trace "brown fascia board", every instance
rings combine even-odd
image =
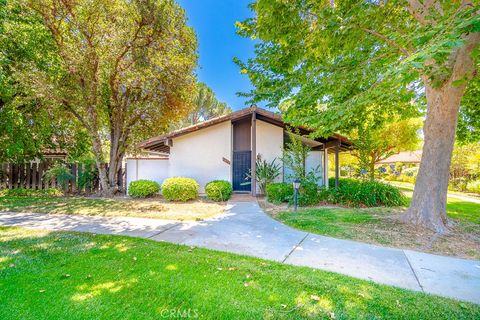
[[[164,143],[169,139],[171,139],[205,128],[227,121],[235,121],[254,112],[258,115],[265,117],[265,120],[272,120],[271,123],[286,128],[292,127],[283,122],[282,116],[276,113],[254,106],[235,111],[229,114],[210,119],[203,122],[174,131],[166,134],[151,138],[139,144],[138,147],[148,149],[150,146],[157,145]],[[351,142],[345,137],[338,134],[335,134],[327,139],[321,139],[321,142],[326,142],[331,140],[332,138],[341,140],[343,145],[350,146]],[[312,133],[314,130],[301,126],[298,128],[305,133]],[[259,120],[262,120],[260,116]]]

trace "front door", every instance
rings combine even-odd
[[[251,192],[251,185],[249,182],[252,180],[246,178],[249,171],[251,167],[251,151],[233,151],[233,190],[243,192]]]

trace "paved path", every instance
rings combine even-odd
[[[197,222],[183,222],[136,218],[109,218],[86,216],[9,213],[0,213],[0,225],[18,226],[31,228],[127,235],[214,249],[253,256],[294,265],[308,266],[408,289],[426,292],[476,303],[480,303],[480,261],[467,260],[433,255],[413,251],[388,248],[351,241],[337,239],[311,234],[293,229],[280,223],[263,213],[256,202],[230,202],[225,214],[208,220]]]

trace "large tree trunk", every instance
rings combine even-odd
[[[454,61],[451,77],[440,87],[434,88],[426,76],[423,79],[425,86],[427,102],[427,114],[424,129],[424,142],[422,158],[411,204],[404,217],[406,221],[439,232],[445,232],[447,227],[446,203],[447,197],[450,167],[455,139],[458,114],[461,100],[465,90],[467,79],[471,78],[475,69],[471,53],[480,41],[480,33],[472,33],[466,37],[466,44],[452,53],[450,61]],[[459,84],[455,84],[454,80],[466,79]]]
[[[446,201],[449,178],[449,172],[455,139],[456,126],[460,101],[463,94],[463,89],[449,84],[441,88],[435,89],[426,84],[427,106],[427,115],[424,130],[424,142],[422,159],[411,204],[405,218],[410,222],[439,232],[445,231],[447,221],[446,210]]]
[[[103,152],[101,140],[98,136],[94,135],[92,138],[92,150],[94,155],[97,168],[99,176],[99,181],[101,189],[100,195],[104,195],[109,196],[113,194],[110,189],[109,184],[107,170],[104,164],[103,156]]]

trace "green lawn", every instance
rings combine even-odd
[[[384,182],[398,187],[402,190],[407,191],[413,191],[414,189],[414,184],[412,183],[396,181],[382,181]],[[480,198],[480,194],[473,193],[469,192],[463,192],[451,190],[447,190],[450,195],[457,195],[469,197],[474,198]]]
[[[296,267],[248,257],[128,237],[39,231],[1,227],[0,235],[0,319],[148,319],[179,318],[187,314],[205,319],[407,319],[478,319],[480,315],[480,306],[376,284],[336,274],[303,267]],[[172,311],[176,316],[168,317]]]
[[[318,234],[339,238],[354,240],[388,246],[411,249],[439,254],[456,256],[466,258],[480,259],[480,204],[465,201],[450,197],[448,197],[447,212],[449,218],[458,222],[449,234],[439,236],[431,232],[402,223],[398,219],[402,209],[396,208],[306,208],[295,213],[290,210],[272,214],[278,220],[295,228]]]
[[[107,216],[126,216],[178,220],[202,220],[223,213],[225,204],[217,203],[200,199],[183,203],[177,202],[166,202],[161,198],[139,199],[117,198],[110,199],[104,198],[82,197],[63,197],[29,196],[0,196],[0,211],[28,212],[41,213],[64,214],[73,214]]]

